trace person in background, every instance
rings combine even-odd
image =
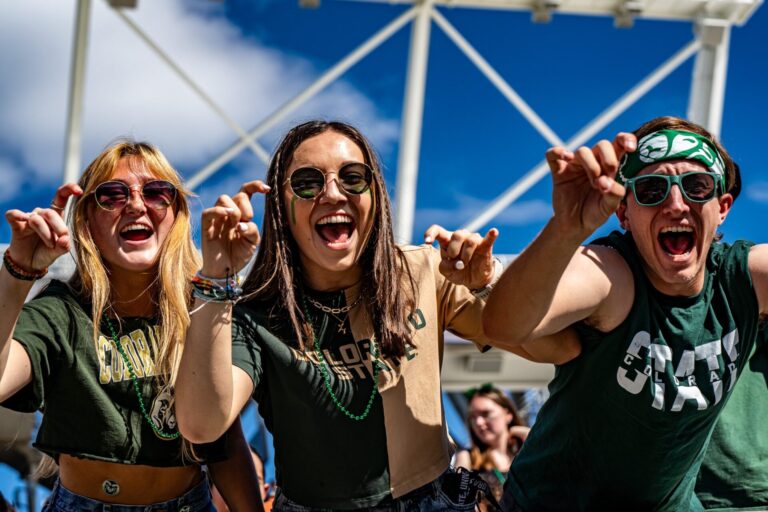
[[[455,465],[479,472],[483,479],[488,482],[497,501],[501,500],[507,472],[514,458],[521,448],[530,430],[520,416],[511,399],[500,390],[487,383],[477,388],[471,388],[465,394],[468,399],[467,423],[472,443],[469,450],[462,450],[456,454]]]
[[[44,411],[35,447],[57,460],[60,475],[44,511],[116,510],[120,512],[165,510],[214,511],[206,476],[199,463],[206,463],[233,511],[254,511],[261,507],[252,466],[239,423],[235,421],[228,437],[206,446],[192,446],[181,437],[176,424],[173,389],[190,316],[191,280],[201,261],[191,239],[187,194],[178,175],[159,150],[144,142],[122,141],[108,147],[87,167],[78,184],[61,185],[49,206],[28,211],[10,210],[5,215],[13,233],[0,272],[0,400],[3,406],[20,411]],[[54,281],[25,305],[32,283],[46,275],[48,266],[73,248],[77,270],[68,282]],[[72,199],[69,226],[64,221],[65,206]]]
[[[718,511],[745,511],[768,510],[768,430],[765,426],[765,419],[768,415],[768,347],[765,343],[766,332],[764,328],[761,335],[763,339],[762,344],[756,347],[744,369],[728,403],[720,417],[712,436],[696,482],[696,495],[704,509]]]

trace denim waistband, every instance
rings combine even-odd
[[[203,478],[203,480],[181,496],[164,502],[144,505],[129,505],[106,503],[76,494],[65,488],[57,481],[48,501],[43,508],[43,512],[200,512],[214,510],[211,503],[211,495],[207,478]]]

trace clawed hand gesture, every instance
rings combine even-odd
[[[493,245],[498,236],[498,230],[494,228],[490,229],[484,237],[477,233],[472,233],[466,230],[459,230],[451,232],[438,225],[432,225],[426,231],[424,237],[425,242],[431,245],[435,240],[439,243],[442,260],[439,266],[439,270],[447,279],[456,284],[465,286],[471,289],[479,289],[489,284],[493,277],[494,267],[492,252]]]
[[[202,275],[213,278],[222,278],[236,273],[244,267],[253,256],[260,241],[259,229],[253,221],[253,210],[250,198],[256,193],[266,194],[271,188],[259,179],[244,184],[238,193],[232,197],[221,195],[214,206],[203,211],[202,216],[202,242],[203,264]]]
[[[572,153],[563,147],[555,147],[548,150],[546,156],[553,178],[553,206],[556,219],[567,226],[569,232],[579,235],[582,240],[588,237],[615,212],[625,195],[625,188],[615,180],[620,161],[625,153],[635,151],[637,144],[636,136],[629,133],[619,133],[612,143],[603,139],[591,148],[581,147]]]
[[[40,271],[46,268],[60,256],[70,251],[71,237],[64,219],[64,212],[69,196],[78,196],[82,195],[82,190],[77,184],[69,183],[59,187],[53,200],[48,208],[36,208],[30,212],[24,212],[15,209],[7,211],[5,215],[12,231],[11,242],[8,249],[9,254],[13,261],[24,269],[31,272]]]

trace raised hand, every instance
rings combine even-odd
[[[582,240],[588,237],[615,212],[625,194],[625,187],[614,180],[623,154],[636,150],[637,141],[633,134],[619,133],[612,143],[602,139],[593,148],[581,147],[573,153],[562,147],[555,147],[548,150],[545,155],[553,176],[553,205],[556,220],[566,227],[568,231]]]
[[[65,207],[70,196],[78,196],[82,195],[82,190],[77,184],[69,183],[59,187],[53,200],[48,208],[36,208],[30,212],[24,212],[15,209],[7,211],[5,215],[11,229],[11,242],[8,249],[11,259],[25,270],[32,272],[43,270],[56,260],[60,256],[70,251],[71,237],[63,217]]]
[[[466,230],[459,230],[451,232],[438,225],[432,225],[425,232],[424,239],[426,243],[430,244],[435,241],[439,243],[442,260],[439,267],[440,272],[452,282],[473,289],[479,289],[490,283],[493,277],[494,267],[492,252],[493,245],[498,236],[498,230],[494,228],[490,229],[484,237],[477,233],[471,233]]]
[[[235,273],[244,267],[253,256],[260,240],[259,229],[253,221],[253,211],[250,198],[256,193],[266,194],[271,188],[259,179],[243,184],[239,192],[232,197],[225,195],[219,197],[214,207],[204,210],[202,214],[202,243],[203,263],[202,274],[208,277],[221,278]]]

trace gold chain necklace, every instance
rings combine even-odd
[[[337,320],[339,325],[337,331],[339,334],[346,334],[347,330],[345,326],[349,311],[358,305],[362,299],[362,294],[359,294],[357,298],[351,303],[345,306],[339,308],[335,308],[327,306],[309,296],[306,296],[307,300],[315,307],[323,312],[331,315]],[[344,313],[343,317],[337,316]]]

